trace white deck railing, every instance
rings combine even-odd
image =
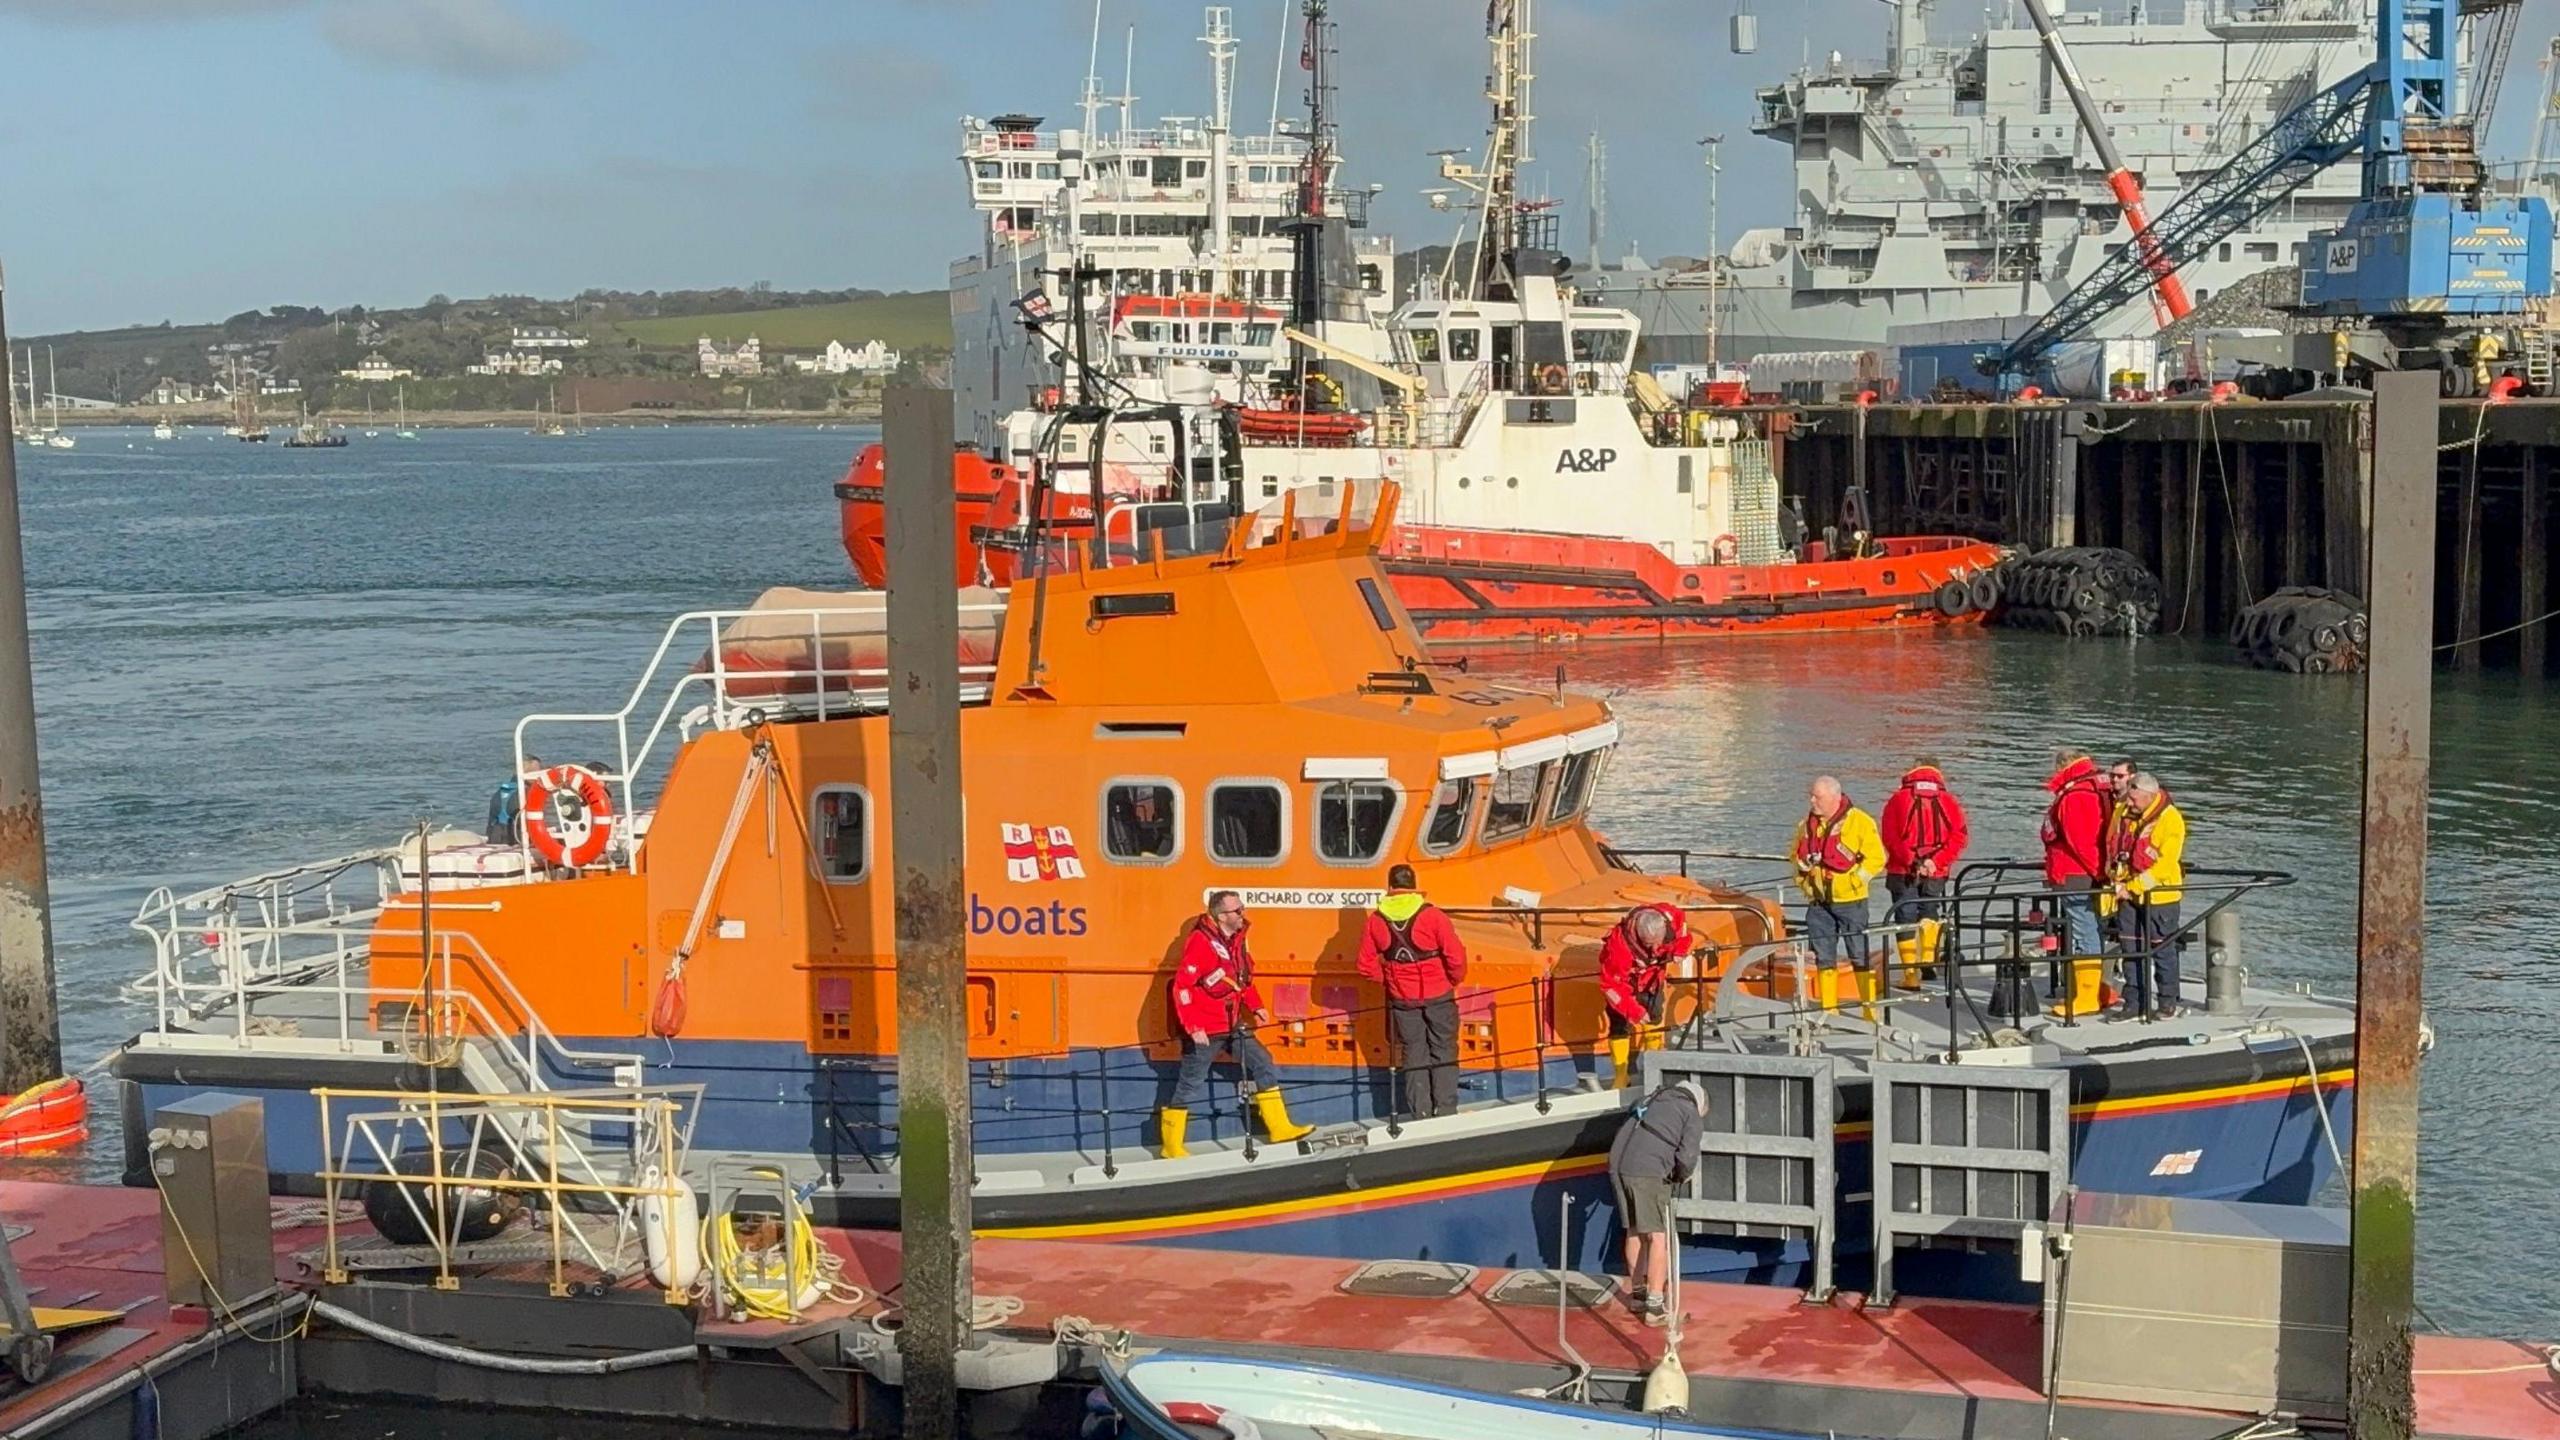
[[[601,778],[614,789],[620,816],[637,816],[655,796],[643,781],[653,761],[673,759],[658,748],[671,727],[677,728],[679,745],[699,729],[724,730],[781,718],[824,720],[885,711],[888,695],[888,669],[882,664],[829,665],[827,645],[874,641],[884,651],[886,596],[849,597],[857,603],[823,607],[688,612],[672,620],[624,704],[612,711],[535,713],[520,719],[513,734],[514,775],[523,776],[539,768],[527,738],[539,728],[584,727],[590,736],[610,732],[612,766]],[[793,621],[792,633],[770,628],[736,642],[763,647],[806,644],[808,665],[732,672],[722,631],[749,616],[765,627]],[[983,703],[990,694],[997,666],[991,662],[958,665],[963,704]],[[959,606],[964,630],[973,617],[1003,623],[1004,602]],[[689,635],[701,638],[702,660],[685,662],[678,647]],[[847,617],[880,617],[876,627],[857,632],[840,628]],[[621,865],[636,866],[638,844],[621,844]],[[671,655],[690,667],[669,679]]]
[[[448,1058],[466,1041],[479,1040],[512,1089],[553,1090],[548,1074],[596,1073],[617,1084],[638,1084],[642,1056],[570,1047],[554,1032],[474,934],[436,922],[435,916],[485,912],[504,905],[507,886],[458,890],[442,900],[430,894],[426,974],[434,984],[420,987],[407,1030],[395,1038],[374,1031],[369,1012],[383,994],[370,977],[371,937],[386,919],[417,914],[416,901],[383,898],[398,887],[389,876],[413,842],[261,875],[179,897],[163,886],[149,896],[131,925],[154,945],[154,966],[147,982],[161,1035],[219,1036],[226,1021],[232,1043],[245,1050],[261,1042],[296,1041],[346,1054],[405,1052],[427,1062]],[[360,902],[354,893],[359,877],[371,895]]]

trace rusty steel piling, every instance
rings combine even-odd
[[[33,691],[32,667],[14,435],[8,387],[0,385],[0,1091],[13,1094],[61,1074],[61,1052]],[[7,351],[5,308],[0,308],[0,354]],[[0,275],[0,297],[5,297],[5,277]]]
[[[2368,599],[2370,635],[2366,689],[2357,988],[2356,1107],[2352,1169],[2351,1289],[2348,1322],[2349,1419],[2354,1440],[2408,1440],[2414,1426],[2413,1347],[2418,1096],[2431,697],[2436,593],[2438,381],[2430,374],[2377,376],[2372,441]]]
[[[901,387],[887,392],[884,409],[891,834],[896,969],[903,1328],[899,1332],[906,1436],[937,1440],[959,1434],[958,1355],[972,1342],[972,1140],[966,1041],[966,890],[962,803],[954,510],[949,496],[954,414],[948,390]]]

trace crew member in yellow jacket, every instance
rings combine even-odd
[[[1885,852],[1875,820],[1850,802],[1837,779],[1827,775],[1817,778],[1809,789],[1807,814],[1797,827],[1792,853],[1797,884],[1808,900],[1805,935],[1815,963],[1826,969],[1844,952],[1863,973],[1867,964],[1868,899],[1871,880],[1885,868]]]
[[[2111,829],[2107,869],[2117,910],[2117,934],[2124,956],[2122,1018],[2165,1019],[2177,1014],[2181,979],[2179,934],[2187,821],[2151,773],[2135,774],[2120,796],[2120,811]]]

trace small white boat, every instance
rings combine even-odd
[[[49,432],[45,438],[45,443],[49,448],[67,450],[75,448],[76,444],[75,438],[58,430]]]
[[[164,420],[157,423],[152,431],[154,439],[164,441],[174,439],[176,435],[175,427],[169,422]]]
[[[1392,1436],[1400,1440],[1646,1440],[1657,1437],[1711,1437],[1715,1440],[1771,1440],[1777,1432],[1701,1425],[1657,1415],[1604,1410],[1538,1398],[1496,1394],[1318,1365],[1161,1352],[1101,1368],[1104,1387],[1122,1418],[1122,1440],[1322,1440],[1350,1436]]]

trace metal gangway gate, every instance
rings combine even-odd
[[[1874,1234],[1875,1274],[1869,1300],[1876,1305],[1891,1305],[1896,1244],[1904,1238],[1981,1240],[2023,1244],[2027,1228],[2042,1224],[2070,1179],[2069,1075],[2060,1069],[1882,1062],[1872,1065]]]
[[[1653,1050],[1643,1056],[1645,1094],[1669,1083],[1690,1079],[1702,1086],[1708,1101],[1698,1160],[1688,1180],[1673,1191],[1672,1219],[1685,1233],[1803,1241],[1808,1248],[1807,1299],[1823,1302],[1832,1294],[1835,1240],[1835,1061],[1830,1055],[1776,1055]]]

